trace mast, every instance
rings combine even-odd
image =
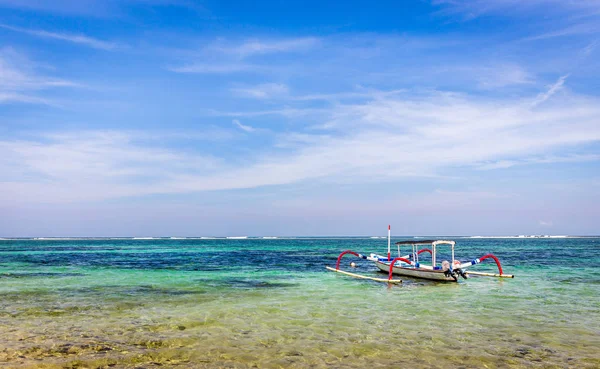
[[[388,226],[388,252],[387,257],[388,255],[388,261],[392,260],[391,259],[391,250],[390,246],[391,238],[391,228],[389,224]]]

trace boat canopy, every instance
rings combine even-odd
[[[414,245],[431,244],[429,245],[438,244],[447,244],[454,245],[455,243],[454,241],[438,240],[410,240],[408,241],[404,241],[396,242],[396,245]]]
[[[432,258],[432,264],[435,268],[437,254],[436,245],[449,245],[451,248],[451,260],[454,260],[455,255],[454,254],[455,241],[443,240],[410,240],[406,241],[395,242],[398,247],[398,253],[400,256],[400,245],[412,245],[412,257],[418,264],[418,257],[419,253],[416,248],[417,245],[422,245],[426,244],[432,246],[432,250],[429,250],[431,254]]]
[[[436,242],[436,240],[411,240],[407,241],[404,241],[396,242],[396,245],[404,245],[423,244],[431,244],[434,242]]]

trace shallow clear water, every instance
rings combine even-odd
[[[600,368],[600,238],[572,238],[568,239],[457,239],[457,259],[469,260],[491,252],[500,258],[505,273],[516,274],[516,279],[472,278],[454,285],[403,278],[404,284],[395,286],[350,278],[326,271],[324,265],[334,265],[339,252],[348,249],[364,253],[385,253],[388,241],[369,239],[117,240],[0,240],[0,367],[88,367],[155,367],[159,366],[261,368],[339,367],[344,368],[410,367],[455,368],[487,367]],[[352,261],[359,263],[355,272],[382,277],[372,265],[348,255],[342,262],[343,269]],[[487,261],[472,270],[496,272],[495,263]]]

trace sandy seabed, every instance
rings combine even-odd
[[[508,297],[505,306],[512,306],[503,312],[484,302],[478,307],[461,301],[461,291],[451,287],[435,293],[439,299],[424,309],[417,300],[400,300],[397,292],[411,287],[393,287],[389,290],[373,283],[359,283],[360,294],[349,297],[348,280],[333,277],[344,287],[335,292],[324,288],[305,297],[297,287],[263,288],[259,291],[230,292],[217,295],[190,292],[177,295],[147,293],[121,300],[54,301],[51,295],[42,296],[35,304],[23,304],[7,309],[0,320],[0,366],[10,368],[142,368],[160,367],[211,368],[373,368],[413,367],[434,368],[600,368],[600,339],[586,322],[574,323],[559,317],[552,318],[548,313],[531,314],[518,299]],[[371,304],[359,297],[369,290],[380,303]],[[389,311],[376,311],[373,304]]]

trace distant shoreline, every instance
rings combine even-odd
[[[92,236],[78,237],[60,237],[0,237],[0,240],[27,240],[40,241],[83,240],[130,240],[134,241],[179,240],[229,240],[233,241],[248,240],[278,240],[301,239],[365,239],[369,240],[382,239],[387,239],[387,236],[214,236],[168,237],[96,237]],[[587,238],[600,238],[600,235],[528,235],[506,236],[481,236],[477,235],[471,236],[441,236],[393,236],[392,239],[411,239],[433,238],[440,239],[444,238],[461,239],[564,239]]]

